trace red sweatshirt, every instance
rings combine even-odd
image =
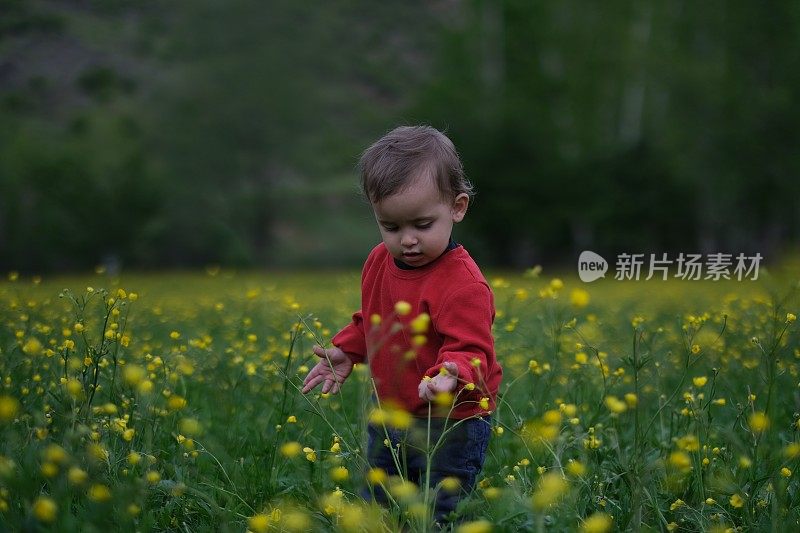
[[[452,361],[459,367],[458,386],[454,393],[456,404],[449,416],[458,420],[495,410],[496,397],[503,371],[496,360],[491,329],[495,314],[492,293],[479,268],[464,248],[459,246],[427,265],[411,270],[399,269],[383,243],[372,250],[362,270],[362,308],[354,314],[351,323],[334,336],[333,343],[352,357],[354,363],[368,363],[382,406],[394,404],[417,416],[423,417],[428,415],[428,402],[419,398],[418,386],[424,375],[435,377],[444,361]],[[423,345],[414,329],[421,321],[413,322],[421,313],[428,313],[430,320]],[[400,316],[395,309],[395,304],[400,301],[410,304],[410,313]],[[481,409],[481,398],[488,398],[488,409]],[[447,416],[449,409],[434,411],[438,416]]]

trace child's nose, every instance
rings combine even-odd
[[[401,246],[412,246],[417,243],[417,239],[415,235],[411,232],[405,232],[401,237]]]

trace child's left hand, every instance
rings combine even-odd
[[[438,374],[430,379],[423,379],[418,386],[419,396],[422,400],[433,401],[438,394],[444,392],[451,392],[457,388],[458,368],[454,362],[443,362],[443,367],[447,372]]]

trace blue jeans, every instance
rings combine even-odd
[[[459,501],[473,490],[477,476],[482,468],[491,430],[490,416],[462,420],[431,418],[430,447],[434,447],[444,431],[448,431],[442,443],[432,456],[429,485],[433,490],[445,478],[452,477],[458,480],[459,488],[455,490],[440,488],[436,493],[434,518],[441,522],[449,513],[454,512]],[[367,458],[371,467],[382,468],[389,476],[402,474],[405,479],[422,487],[425,481],[427,438],[427,418],[415,418],[411,427],[405,431],[369,424]],[[363,488],[362,493],[366,500],[373,496],[377,502],[384,504],[388,501],[381,486]],[[397,450],[397,464],[388,446],[384,444],[387,434],[392,446]]]

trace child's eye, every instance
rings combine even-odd
[[[432,226],[432,222],[428,222],[424,223],[418,224],[415,226],[419,229],[427,229],[431,227]]]
[[[397,231],[398,228],[395,226],[390,226],[384,225],[384,230],[389,232],[393,232]]]

